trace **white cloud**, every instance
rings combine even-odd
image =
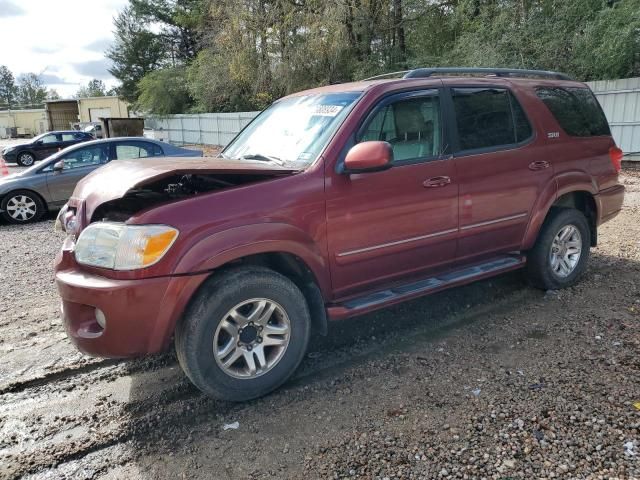
[[[67,0],[63,2],[35,0],[0,0],[0,40],[3,45],[0,63],[6,65],[16,77],[23,73],[32,72],[40,74],[47,85],[55,89],[63,96],[71,96],[83,85],[93,78],[100,78],[110,87],[118,83],[107,71],[110,66],[110,61],[104,57],[104,52],[113,41],[113,18],[127,4],[127,0]]]
[[[11,17],[23,15],[25,13],[24,9],[23,9],[11,0],[0,0],[0,17]]]

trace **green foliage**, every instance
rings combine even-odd
[[[27,108],[37,108],[41,107],[47,98],[48,92],[38,75],[34,73],[26,73],[18,77],[17,86],[17,98],[22,107]]]
[[[16,90],[15,80],[13,75],[11,71],[6,66],[2,65],[0,68],[0,107],[5,108],[11,108],[15,102]]]
[[[177,67],[173,68],[168,68],[149,73],[138,84],[140,94],[135,108],[145,112],[150,112],[161,116],[185,112],[189,107],[192,102],[187,89],[186,78],[186,70],[182,67]]]
[[[92,79],[87,85],[80,88],[76,94],[76,97],[81,98],[97,97],[101,97],[106,95],[106,87],[103,81],[98,79]]]
[[[116,45],[110,54],[115,63],[113,74],[123,81],[122,90],[129,98],[138,98],[139,80],[152,71],[178,67],[186,69],[187,101],[176,102],[195,111],[232,111],[264,108],[271,100],[294,91],[325,84],[354,80],[377,74],[421,66],[489,66],[560,70],[582,80],[640,76],[640,0],[209,0],[130,0],[130,5],[116,20]]]

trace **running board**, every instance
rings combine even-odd
[[[329,316],[333,319],[344,318],[373,310],[411,298],[417,297],[445,289],[449,287],[468,283],[504,272],[520,268],[526,261],[524,256],[517,255],[496,258],[486,262],[466,267],[420,280],[371,293],[360,297],[353,298],[339,304],[328,307]]]

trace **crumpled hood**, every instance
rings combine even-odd
[[[299,170],[282,167],[269,162],[242,160],[230,160],[218,158],[164,158],[129,160],[116,160],[92,172],[78,183],[69,202],[69,206],[80,207],[83,203],[84,217],[88,222],[93,212],[100,204],[124,197],[127,192],[158,180],[175,175],[198,174],[244,174],[272,176],[279,176],[291,174]]]

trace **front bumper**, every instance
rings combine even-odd
[[[56,259],[55,280],[61,299],[61,311],[66,331],[70,339],[82,352],[95,356],[121,358],[157,353],[164,350],[169,345],[177,322],[192,295],[208,274],[169,276],[132,280],[115,280],[82,271],[77,264],[71,251],[63,250]],[[96,307],[102,311],[106,319],[105,328],[101,327],[96,318]]]
[[[17,163],[17,156],[16,152],[12,152],[4,154],[1,155],[3,159],[6,163]]]

